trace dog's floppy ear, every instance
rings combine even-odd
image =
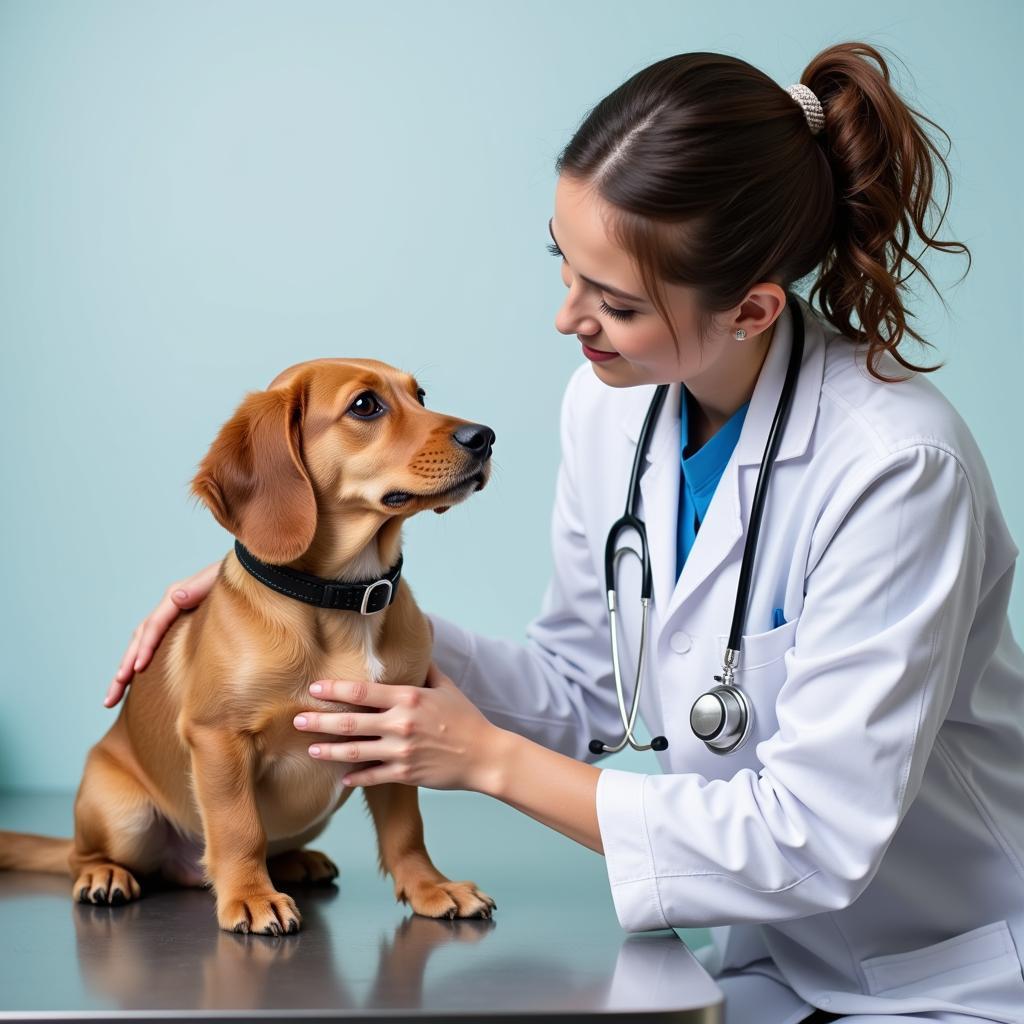
[[[224,424],[192,481],[191,492],[210,509],[217,521],[262,561],[279,564],[294,560],[307,550],[315,534],[317,507],[312,483],[302,459],[302,426],[308,398],[306,377],[302,376],[286,386],[248,394],[230,420]]]

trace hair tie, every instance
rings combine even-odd
[[[786,91],[801,107],[811,131],[812,135],[818,134],[824,126],[825,119],[823,107],[817,97],[810,88],[800,83],[796,83],[788,87]]]

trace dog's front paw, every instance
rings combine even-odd
[[[285,894],[272,890],[248,894],[229,894],[218,898],[217,909],[218,923],[222,929],[233,932],[275,935],[296,933],[300,930],[301,916],[292,898]]]
[[[416,913],[435,918],[490,918],[496,907],[495,901],[470,881],[446,881],[436,882],[423,881],[413,886],[406,893],[408,903]]]

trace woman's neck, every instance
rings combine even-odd
[[[768,329],[744,344],[731,360],[720,360],[704,374],[684,383],[693,398],[688,410],[688,449],[697,450],[713,436],[752,395],[764,361],[770,346],[778,319]]]

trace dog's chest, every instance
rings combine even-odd
[[[315,660],[320,663],[317,669],[323,673],[323,678],[356,678],[379,683],[385,679],[385,667],[380,646],[380,630],[371,618],[361,616],[357,618],[349,618],[344,623],[333,626],[329,621],[321,627],[321,647]],[[346,676],[337,674],[340,672],[350,673]]]
[[[262,672],[246,676],[233,693],[234,700],[245,703],[235,723],[253,736],[256,745],[255,794],[269,841],[299,835],[323,823],[352,791],[340,782],[350,763],[314,759],[307,750],[313,744],[347,743],[335,717],[321,723],[322,731],[295,728],[294,717],[302,712],[374,714],[372,707],[316,698],[308,690],[314,681],[360,681],[375,684],[422,685],[430,659],[430,633],[405,609],[403,618],[389,624],[384,617],[319,612],[288,633],[292,643],[278,646],[263,662]],[[381,734],[361,729],[357,736],[369,741]]]
[[[318,762],[308,755],[306,739],[299,750],[282,751],[268,759],[255,785],[256,804],[269,842],[303,835],[318,830],[352,790],[340,781],[347,765],[337,762]]]
[[[338,666],[344,674],[335,676],[324,672],[315,672],[300,686],[295,687],[290,699],[276,708],[270,716],[263,719],[256,734],[257,758],[254,786],[257,803],[269,839],[298,835],[325,819],[335,808],[346,787],[340,782],[347,765],[341,762],[318,760],[309,755],[309,747],[316,743],[340,742],[339,736],[329,732],[295,728],[294,717],[301,713],[335,714],[361,710],[353,705],[314,698],[308,692],[309,683],[317,679],[362,677],[352,671],[351,664]],[[324,729],[331,729],[331,723],[324,723]]]
[[[304,712],[319,712],[333,715],[346,712],[373,713],[370,709],[349,703],[315,698],[309,692],[309,685],[317,680],[366,681],[379,683],[388,681],[388,666],[395,660],[378,651],[373,633],[368,627],[348,631],[334,650],[319,648],[309,659],[301,681],[294,685],[287,701],[278,705],[260,722],[257,734],[259,751],[255,793],[261,817],[269,841],[300,835],[324,822],[352,790],[340,782],[349,765],[344,762],[316,760],[307,751],[315,743],[344,743],[338,734],[330,731],[299,730],[294,726],[294,716]],[[325,730],[335,727],[335,721],[323,724]],[[321,636],[330,646],[331,636]]]

